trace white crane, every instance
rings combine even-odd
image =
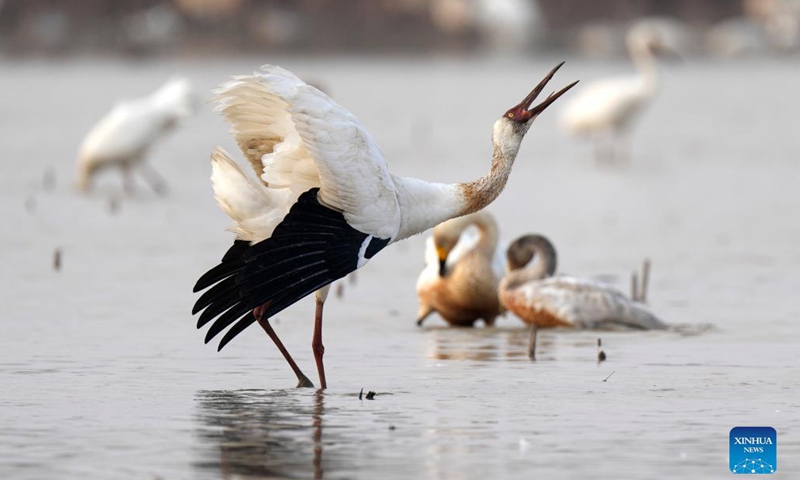
[[[421,326],[423,322],[431,313],[436,312],[449,324],[459,326],[472,326],[476,320],[483,319],[487,326],[491,326],[502,312],[497,293],[499,283],[505,273],[504,249],[499,247],[499,228],[492,214],[485,209],[474,213],[456,218],[437,225],[426,242],[426,265],[418,278],[416,289],[419,302],[417,325]]]
[[[587,279],[567,276],[555,276],[557,260],[555,248],[546,237],[539,235],[525,235],[512,242],[507,251],[507,266],[509,271],[500,283],[499,296],[501,303],[524,322],[532,326],[529,348],[529,357],[535,360],[536,336],[538,328],[568,327],[588,329],[616,325],[645,330],[666,329],[666,325],[639,303],[632,300],[608,285]]]
[[[646,24],[639,24],[628,32],[626,39],[631,59],[637,71],[636,75],[610,78],[597,81],[586,85],[565,107],[560,119],[561,127],[573,135],[592,137],[595,143],[595,157],[598,164],[626,163],[630,161],[630,130],[641,112],[658,92],[658,72],[655,55],[676,56],[664,43],[656,30]]]
[[[145,161],[150,148],[165,134],[173,129],[179,121],[190,116],[194,112],[197,101],[192,92],[192,87],[185,78],[173,78],[153,93],[141,98],[120,102],[90,130],[80,146],[78,157],[78,187],[83,191],[88,191],[96,173],[107,168],[114,167],[122,170],[125,192],[133,193],[134,186],[132,172],[137,167],[156,193],[165,194],[166,183]]]
[[[197,301],[192,313],[203,311],[198,320],[198,328],[214,320],[206,336],[206,343],[230,326],[219,344],[220,349],[246,328],[257,321],[277,345],[299,379],[299,387],[312,384],[298,368],[269,324],[269,318],[311,293],[316,292],[316,313],[312,346],[322,388],[326,388],[323,360],[322,325],[323,307],[330,283],[361,267],[386,246],[426,230],[446,220],[480,210],[493,201],[504,188],[522,140],[536,117],[576,83],[552,94],[538,106],[531,105],[560,66],[555,67],[523,101],[506,112],[493,127],[494,148],[490,173],[472,182],[448,184],[432,183],[391,174],[377,145],[354,116],[323,93],[278,66],[266,66],[253,75],[236,77],[219,88],[216,99],[220,113],[232,124],[232,134],[261,181],[246,175],[223,149],[216,149],[212,156],[212,181],[216,198],[221,208],[233,219],[237,239],[220,264],[202,276],[194,287],[195,293],[210,287]]]

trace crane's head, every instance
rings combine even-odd
[[[508,110],[502,117],[520,126],[525,126],[524,133],[536,117],[561,96],[578,83],[578,80],[556,92],[552,92],[544,101],[535,106],[531,106],[544,88],[556,72],[565,62],[561,62],[549,72],[543,80],[517,105]]]
[[[668,60],[678,61],[680,57],[666,41],[659,29],[645,22],[635,25],[629,29],[626,37],[626,41],[629,51],[633,57],[645,55],[651,55]]]

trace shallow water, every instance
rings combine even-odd
[[[231,74],[246,73],[267,59],[146,64],[103,61],[3,63],[0,69],[1,211],[6,224],[0,236],[4,299],[0,350],[0,475],[4,478],[488,478],[727,478],[728,431],[736,425],[773,425],[778,431],[778,478],[794,478],[800,465],[800,353],[799,348],[800,218],[797,214],[800,142],[795,128],[800,99],[789,87],[800,72],[797,62],[759,61],[711,65],[695,62],[667,69],[663,92],[636,132],[634,165],[620,171],[593,168],[590,147],[558,132],[555,113],[547,111],[528,134],[506,191],[492,207],[506,239],[527,232],[545,233],[558,245],[562,272],[609,277],[627,290],[629,272],[646,256],[654,261],[649,304],[661,317],[681,327],[672,332],[542,332],[537,363],[525,358],[527,331],[510,315],[495,329],[449,329],[432,317],[423,329],[415,328],[414,281],[422,266],[422,236],[382,251],[326,308],[325,344],[329,391],[295,390],[292,374],[264,333],[252,327],[218,355],[194,327],[192,286],[197,277],[216,262],[232,240],[210,193],[208,154],[216,143],[235,151],[223,122],[206,109],[153,151],[152,164],[170,180],[171,193],[162,200],[142,186],[136,198],[120,198],[118,213],[111,213],[108,200],[119,188],[119,179],[109,173],[91,197],[78,197],[71,188],[74,154],[83,134],[120,94],[145,94],[173,72],[185,73],[204,93]],[[281,64],[324,86],[370,128],[396,172],[441,181],[465,180],[483,173],[490,154],[489,127],[497,116],[520,99],[559,58],[530,60],[403,61],[279,59]],[[314,303],[306,300],[279,315],[275,327],[309,377],[315,379],[310,344]],[[556,77],[556,86],[626,70],[626,65],[569,61]],[[601,336],[609,361],[596,366],[596,337]],[[51,268],[54,249],[62,250],[62,270]],[[357,399],[360,389],[377,391],[374,401]]]

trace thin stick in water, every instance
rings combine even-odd
[[[45,191],[51,191],[55,188],[56,178],[55,172],[52,166],[49,166],[45,171],[42,178],[42,184]]]
[[[632,271],[631,284],[631,299],[634,301],[638,301],[638,275],[636,271]]]
[[[604,361],[608,358],[607,357],[605,353],[602,349],[602,342],[601,338],[597,338],[597,364],[598,366]]]
[[[647,299],[647,293],[649,281],[650,268],[651,264],[650,259],[646,258],[643,263],[642,277],[641,294],[641,302],[645,303]]]
[[[54,251],[53,256],[53,269],[56,271],[60,271],[62,262],[62,254],[61,249],[57,247]]]
[[[614,371],[612,371],[606,378],[601,381],[603,382],[607,382],[610,377],[616,372]]]

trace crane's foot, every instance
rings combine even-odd
[[[301,374],[298,377],[298,383],[296,387],[297,388],[314,388],[314,385],[305,375]]]

